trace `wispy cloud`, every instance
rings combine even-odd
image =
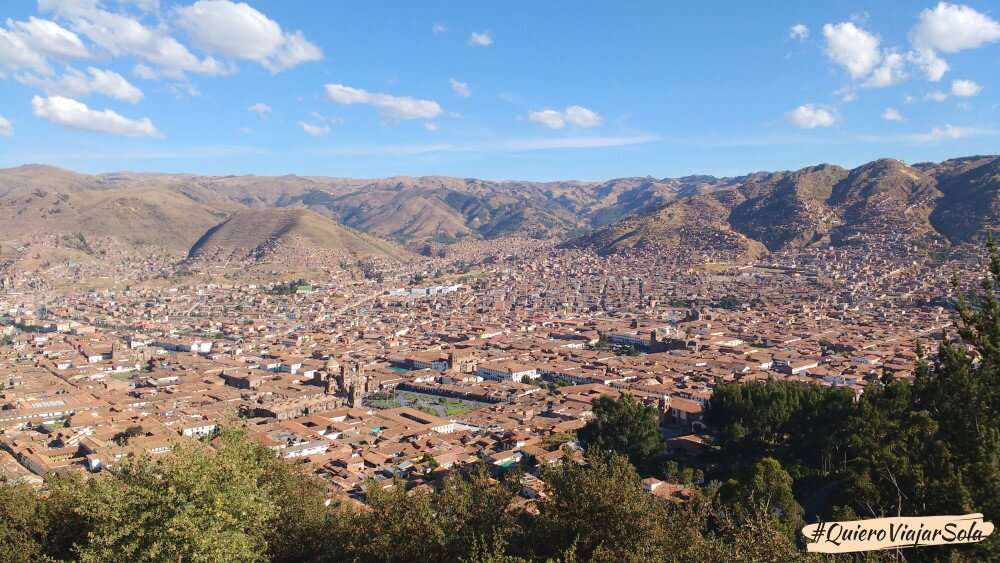
[[[318,153],[337,156],[375,156],[380,155],[407,156],[440,153],[484,153],[605,148],[629,146],[657,142],[660,138],[654,135],[635,135],[633,136],[601,136],[511,139],[492,142],[470,143],[449,143],[382,145],[346,145],[319,149]]]
[[[113,160],[175,160],[214,159],[267,154],[271,151],[260,147],[233,145],[211,145],[207,146],[195,146],[172,149],[146,149],[94,151],[62,151],[49,153],[37,152],[5,153],[0,163],[15,165],[30,162],[55,163],[64,162],[79,162]]]

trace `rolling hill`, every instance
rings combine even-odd
[[[354,231],[306,209],[285,209],[271,208],[241,210],[209,229],[193,244],[188,253],[188,259],[193,261],[209,259],[263,260],[277,253],[307,255],[314,254],[342,257],[378,257],[401,261],[407,257],[407,252],[392,244]]]

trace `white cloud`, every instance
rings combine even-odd
[[[941,58],[931,49],[924,48],[912,51],[907,55],[910,61],[920,67],[929,81],[939,81],[950,68],[947,62]]]
[[[952,83],[951,93],[955,96],[962,97],[969,97],[976,96],[982,90],[982,86],[971,80],[954,80]]]
[[[986,43],[1000,40],[1000,23],[968,6],[939,2],[935,8],[921,10],[918,23],[911,33],[911,41],[918,48],[939,50],[948,53],[952,53],[965,49],[976,48]]]
[[[30,16],[28,22],[7,20],[7,24],[10,29],[18,33],[36,50],[49,56],[65,58],[89,58],[91,55],[79,36],[54,22]]]
[[[472,94],[467,83],[459,81],[453,78],[450,78],[449,81],[452,89],[459,95],[463,97],[468,97]]]
[[[585,128],[592,128],[600,125],[601,121],[601,117],[595,112],[587,108],[576,105],[566,107],[564,114],[565,120],[569,123]]]
[[[433,132],[439,130],[439,127],[436,123],[432,122],[425,122],[424,125],[425,130]]]
[[[561,129],[567,124],[575,125],[584,128],[592,128],[600,125],[602,120],[601,116],[595,112],[587,108],[576,105],[571,105],[561,112],[557,110],[547,109],[540,111],[529,112],[528,117],[529,121],[535,122],[552,129]]]
[[[285,33],[277,22],[245,3],[237,3],[226,0],[199,0],[190,6],[178,8],[175,12],[178,24],[188,35],[196,45],[207,51],[245,60],[253,60],[273,72],[279,72],[306,62],[322,60],[322,49],[307,40],[301,32]]]
[[[855,79],[859,79],[868,75],[881,60],[878,37],[869,33],[858,27],[853,22],[843,22],[836,24],[827,24],[823,26],[823,32],[827,43],[826,54],[834,62],[846,68],[850,76]]]
[[[946,93],[938,91],[933,91],[925,94],[925,99],[931,101],[942,102],[946,100],[948,96]]]
[[[60,125],[67,127],[125,136],[138,136],[160,137],[160,133],[154,126],[150,119],[146,118],[135,120],[124,117],[111,110],[95,110],[76,100],[60,96],[43,97],[35,96],[32,100],[32,106],[34,115]]]
[[[488,46],[493,44],[493,39],[492,35],[488,32],[472,32],[470,35],[469,42],[471,45],[480,46]]]
[[[902,122],[904,119],[901,113],[895,108],[889,107],[884,110],[881,117],[887,121]]]
[[[792,26],[789,30],[789,38],[800,41],[804,41],[808,38],[809,34],[809,28],[803,24],[799,23]]]
[[[87,67],[87,74],[71,67],[60,79],[44,79],[33,76],[19,76],[18,80],[27,85],[42,89],[48,94],[75,98],[98,94],[134,104],[142,100],[144,96],[143,92],[118,73],[93,67]]]
[[[904,56],[898,53],[890,52],[885,55],[882,59],[882,63],[874,70],[864,85],[870,87],[880,88],[890,86],[898,83],[904,80],[907,76],[904,68],[905,62]]]
[[[342,105],[362,104],[375,106],[384,117],[392,119],[433,119],[442,113],[442,108],[437,102],[409,97],[370,92],[360,89],[338,84],[326,84],[325,89],[326,96],[330,101]]]
[[[928,133],[913,135],[912,139],[919,142],[932,142],[946,140],[954,140],[974,135],[978,132],[972,128],[959,127],[949,124],[939,128],[934,128]]]
[[[660,138],[650,135],[638,135],[627,137],[574,137],[513,139],[492,142],[460,144],[373,145],[364,145],[344,146],[321,150],[321,154],[340,156],[362,156],[381,155],[408,156],[437,153],[476,152],[482,153],[501,152],[513,152],[620,147],[656,142]]]
[[[833,92],[833,96],[839,97],[842,103],[849,103],[855,101],[857,98],[857,88],[853,86],[847,86],[840,88]]]
[[[247,108],[251,112],[256,113],[259,117],[263,117],[270,113],[272,109],[269,105],[262,103],[257,103]]]
[[[232,74],[236,69],[211,57],[198,58],[182,44],[168,34],[163,27],[151,28],[128,16],[101,9],[95,0],[39,0],[39,9],[44,12],[51,12],[68,21],[73,31],[84,36],[112,56],[134,56],[161,69],[167,74],[177,77],[186,72],[214,75]]]
[[[432,26],[432,32],[436,34],[440,33],[444,33],[448,31],[448,29],[446,25],[438,23],[437,23]]]
[[[158,73],[154,69],[144,64],[140,63],[135,65],[132,72],[134,75],[147,80],[154,80],[159,78]]]
[[[818,127],[828,127],[836,124],[836,117],[831,109],[812,104],[806,104],[798,107],[786,114],[786,119],[793,125],[799,128],[811,129]]]
[[[201,95],[200,90],[188,80],[181,78],[183,79],[169,85],[169,89],[175,96],[179,97],[183,96],[196,97]]]
[[[143,12],[154,13],[159,11],[160,7],[160,0],[117,0],[119,5],[131,5]]]
[[[0,136],[6,137],[10,137],[14,134],[14,130],[13,126],[9,120],[2,116],[0,116]]]
[[[22,35],[0,28],[0,68],[6,67],[16,69],[29,69],[44,74],[51,74],[52,70],[44,56],[30,47]]]
[[[305,133],[314,137],[321,137],[329,135],[331,130],[329,126],[325,125],[317,125],[304,122],[299,122],[299,124]]]
[[[552,129],[560,129],[565,127],[565,120],[563,114],[557,110],[545,109],[547,110],[529,112],[528,117],[529,121],[535,122]]]

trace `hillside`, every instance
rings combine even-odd
[[[123,172],[90,176],[48,166],[30,165],[0,171],[0,238],[11,242],[50,234],[108,238],[135,247],[152,246],[187,253],[202,234],[237,213],[249,210],[304,209],[366,234],[420,248],[425,244],[511,237],[574,241],[572,246],[590,246],[604,252],[659,244],[702,247],[712,233],[743,248],[745,238],[773,251],[817,245],[862,243],[888,232],[927,241],[961,243],[981,235],[985,226],[996,226],[1000,217],[1000,156],[975,156],[942,162],[910,165],[886,158],[848,170],[827,163],[795,171],[759,172],[738,177],[689,176],[677,178],[629,177],[599,182],[558,181],[554,182],[498,181],[434,176],[369,179],[294,176],[206,176]],[[742,249],[757,253],[756,244]]]
[[[406,252],[391,244],[351,230],[313,212],[303,209],[271,209],[241,210],[206,231],[192,246],[188,254],[189,260],[219,259],[240,259],[263,260],[278,252],[298,254],[306,259],[311,255],[327,255],[341,257],[377,257],[398,260],[406,257]]]
[[[866,245],[889,239],[932,244],[963,243],[982,236],[986,229],[1000,225],[1000,156],[984,156],[911,166],[897,160],[881,159],[850,170],[831,165],[821,165],[790,172],[759,173],[709,184],[709,194],[678,196],[658,209],[629,218],[568,242],[566,246],[591,248],[600,253],[619,252],[627,248],[661,247],[676,252],[706,253],[706,245],[718,240],[717,254],[728,248],[741,258],[757,256],[759,249],[745,241],[758,242],[771,251],[819,245]]]

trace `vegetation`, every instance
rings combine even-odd
[[[655,465],[664,448],[664,444],[660,429],[659,413],[653,408],[645,406],[637,400],[626,394],[619,401],[607,397],[600,397],[593,402],[593,418],[579,432],[578,436],[583,445],[589,449],[601,452],[615,452],[627,456],[630,462],[641,469],[649,469]]]
[[[367,482],[367,508],[360,509],[346,499],[327,506],[324,486],[230,428],[215,439],[212,451],[199,442],[181,443],[169,457],[157,460],[130,459],[103,476],[86,480],[73,475],[49,479],[49,494],[42,496],[21,485],[0,485],[0,562],[105,562],[116,561],[163,562],[387,562],[448,561],[563,562],[602,561],[729,561],[744,551],[714,523],[721,516],[762,527],[773,546],[754,548],[788,555],[787,562],[804,559],[793,543],[768,521],[748,511],[748,516],[712,511],[710,498],[700,498],[683,507],[671,505],[643,491],[636,470],[623,456],[591,454],[584,466],[568,462],[543,471],[549,499],[539,504],[537,514],[516,509],[521,476],[515,470],[497,481],[480,465],[450,473],[437,487],[406,490],[402,481]]]
[[[992,240],[988,241],[990,263],[980,296],[970,301],[961,298],[958,307],[958,338],[944,342],[935,361],[920,363],[914,385],[887,377],[871,383],[857,401],[849,391],[793,383],[720,384],[706,410],[706,421],[714,430],[719,449],[714,474],[718,476],[745,474],[765,460],[772,475],[782,465],[794,479],[793,488],[809,513],[827,518],[839,518],[982,513],[987,521],[1000,519],[1000,378],[1000,300],[996,299],[1000,275],[1000,254]],[[1000,560],[1000,540],[993,537],[984,542],[960,548],[922,548],[912,553],[915,560],[946,560],[960,551],[977,560]],[[783,487],[787,480],[769,478]],[[791,504],[783,500],[785,515]],[[732,496],[747,494],[745,488]]]

